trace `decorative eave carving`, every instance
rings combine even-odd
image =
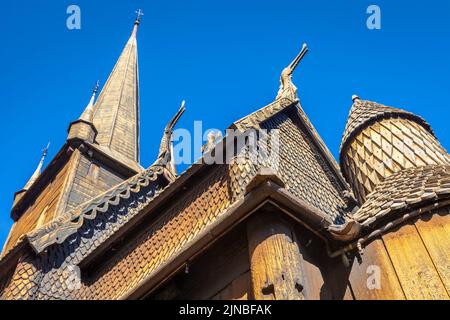
[[[171,144],[171,138],[174,127],[185,110],[185,106],[184,101],[176,114],[167,125],[162,140],[159,155],[155,163],[142,173],[136,175],[94,199],[79,207],[58,217],[41,228],[34,231],[28,234],[28,239],[33,248],[37,253],[41,253],[46,248],[55,243],[61,244],[71,235],[77,232],[86,219],[91,220],[95,219],[98,213],[103,213],[107,211],[110,206],[115,206],[119,204],[121,199],[128,199],[132,193],[139,193],[142,187],[147,187],[151,182],[155,182],[160,176],[165,180],[164,185],[167,185],[176,179],[176,171],[173,164],[173,160]]]
[[[56,243],[62,244],[69,236],[77,232],[86,219],[91,220],[95,219],[98,213],[106,212],[110,207],[118,205],[122,199],[128,199],[132,193],[139,193],[142,187],[146,187],[152,182],[156,181],[159,177],[164,175],[164,168],[156,165],[149,168],[142,173],[137,175],[122,183],[118,186],[81,206],[58,217],[49,223],[27,235],[29,241],[36,253],[41,253],[49,246]]]

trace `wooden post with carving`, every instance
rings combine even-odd
[[[267,212],[263,211],[250,218],[247,225],[247,231],[249,246],[251,276],[252,284],[253,298],[257,300],[304,300],[303,290],[302,269],[301,264],[302,260],[299,249],[292,226],[277,212]]]

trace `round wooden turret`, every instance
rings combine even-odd
[[[450,157],[434,135],[429,124],[418,116],[400,109],[389,107],[373,102],[362,100],[357,96],[353,96],[353,102],[341,143],[340,158],[341,168],[345,177],[351,186],[360,203],[364,202],[368,194],[372,192],[376,186],[387,177],[403,169],[434,164],[450,164]]]

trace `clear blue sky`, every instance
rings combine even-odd
[[[141,100],[141,162],[145,167],[155,159],[162,130],[182,99],[186,99],[188,111],[179,123],[181,127],[192,128],[194,120],[203,120],[204,127],[224,129],[235,120],[272,101],[277,92],[280,72],[297,53],[303,42],[308,42],[311,51],[302,62],[294,78],[303,107],[336,158],[352,95],[356,93],[363,98],[406,109],[424,117],[432,126],[445,148],[450,148],[449,120],[450,30],[450,1],[362,0],[289,0],[265,1],[209,0],[95,1],[79,0],[59,1],[1,1],[0,99],[2,124],[0,134],[2,153],[0,160],[1,179],[0,190],[0,245],[4,242],[11,224],[9,216],[14,192],[21,189],[36,167],[42,149],[48,141],[52,142],[49,161],[64,143],[69,122],[77,118],[87,102],[93,85],[98,78],[104,84],[131,31],[135,9],[142,8],[145,12],[138,36]],[[380,5],[382,12],[382,29],[374,32],[366,28],[366,9],[371,4]],[[66,27],[66,9],[72,3],[81,7],[81,30],[70,31]]]

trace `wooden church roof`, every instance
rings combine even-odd
[[[340,149],[340,155],[342,156],[347,145],[352,139],[351,138],[360,133],[363,129],[376,121],[392,117],[403,117],[419,123],[427,129],[432,135],[433,133],[430,125],[422,118],[414,114],[404,110],[383,105],[379,103],[360,99],[358,96],[353,96],[353,104],[350,110],[345,129],[342,137]]]
[[[226,137],[181,175],[176,176],[171,163],[170,136],[182,109],[167,126],[158,158],[150,167],[111,189],[22,237],[0,260],[0,266],[19,261],[15,277],[21,277],[22,282],[14,282],[9,294],[18,294],[36,281],[35,274],[40,270],[39,286],[43,289],[34,293],[37,299],[119,299],[139,296],[183,268],[196,254],[266,203],[276,204],[281,211],[310,229],[323,239],[336,239],[340,229],[353,222],[369,228],[376,221],[404,209],[421,207],[432,201],[448,198],[450,179],[449,166],[430,166],[399,171],[381,183],[360,209],[354,208],[356,202],[334,159],[307,117],[298,100],[295,87],[291,81],[293,71],[306,51],[304,46],[302,52],[282,74],[282,85],[275,101],[253,113],[233,123],[230,128],[239,130],[243,134],[250,129],[279,130],[279,158],[260,162],[246,157],[240,150],[230,163],[209,165],[203,161],[205,156],[234,143],[234,139]],[[138,103],[137,60],[130,65],[122,62],[138,58],[135,40],[137,22],[130,39],[104,90],[116,98],[126,86],[135,99],[115,100],[102,93],[95,107],[94,122],[100,128],[99,135],[108,132],[110,137],[121,130],[120,119],[109,116],[124,111],[133,113],[137,122]],[[350,137],[371,121],[388,116],[404,116],[420,122],[431,130],[424,120],[408,112],[356,99],[345,130],[341,149]],[[136,139],[139,125],[125,132],[123,143],[111,144],[109,139],[100,139],[100,147],[106,148],[106,152],[117,152],[138,166],[139,147]],[[87,277],[78,290],[67,290],[66,267],[78,265]],[[101,117],[100,105],[108,111]],[[128,73],[130,78],[119,78]],[[21,250],[28,253],[20,256]]]

